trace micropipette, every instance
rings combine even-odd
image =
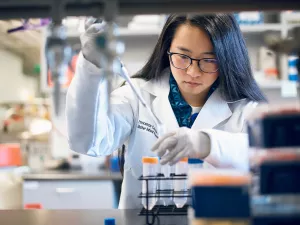
[[[147,110],[150,115],[153,119],[156,124],[157,124],[158,132],[158,136],[161,137],[165,132],[165,127],[164,125],[155,115],[148,104],[146,102],[141,94],[139,90],[133,83],[129,75],[127,70],[121,61],[121,66],[122,72],[121,76],[127,81],[131,88],[134,93],[137,97],[141,103]]]

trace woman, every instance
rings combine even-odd
[[[206,166],[215,167],[229,167],[244,170],[248,170],[247,138],[245,126],[245,118],[258,102],[265,100],[252,75],[246,47],[240,29],[233,16],[222,14],[210,16],[193,15],[189,16],[171,15],[166,22],[158,41],[151,56],[146,64],[133,80],[159,120],[165,124],[166,134],[158,140],[157,132],[158,128],[146,110],[139,102],[128,85],[117,88],[111,93],[111,113],[107,116],[102,109],[104,98],[102,92],[98,93],[98,86],[102,84],[101,66],[98,62],[99,56],[94,45],[94,38],[101,32],[101,26],[97,25],[90,27],[82,37],[82,51],[77,67],[77,73],[69,89],[67,97],[67,117],[70,148],[75,151],[93,156],[109,155],[125,143],[126,147],[123,184],[119,208],[141,208],[140,199],[137,197],[141,190],[141,183],[137,180],[142,173],[142,156],[163,156],[160,163],[175,163],[182,157],[197,157],[203,160]]]

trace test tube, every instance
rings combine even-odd
[[[189,169],[198,168],[203,168],[203,161],[197,158],[189,158],[188,161],[188,167]]]
[[[188,174],[188,184],[191,188],[192,192],[192,206],[188,210],[189,225],[204,225],[202,224],[211,225],[219,224],[234,225],[250,225],[250,205],[249,186],[251,178],[249,174],[231,169],[191,169]]]
[[[165,206],[172,205],[173,203],[172,193],[173,189],[173,182],[171,179],[163,180],[164,179],[160,180],[159,191],[159,192],[162,197],[160,197],[160,202]],[[171,174],[175,172],[174,170],[174,166],[170,166],[169,164],[164,164],[166,165],[161,165],[161,174],[162,174],[164,178],[171,178]],[[167,197],[164,197],[165,196]]]
[[[185,176],[187,175],[188,171],[188,158],[182,158],[175,166],[175,170],[174,189],[174,196],[173,200],[177,208],[181,208],[186,204],[187,200],[187,196],[183,196],[186,195],[187,187],[187,180],[185,179],[176,179],[176,177]]]
[[[149,196],[146,198],[142,198],[142,203],[145,209],[150,210],[155,206],[157,199],[156,195],[157,185],[157,180],[153,179],[154,180],[149,179],[151,180],[143,180],[142,183],[142,194]],[[143,165],[143,176],[144,178],[157,176],[158,161],[158,157],[143,157],[142,161]],[[148,208],[147,205],[147,198],[148,200]],[[147,181],[148,183],[148,189],[147,188]],[[148,193],[147,194],[147,189],[148,191]]]

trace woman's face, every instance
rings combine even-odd
[[[218,77],[218,72],[216,72],[218,68],[215,58],[213,46],[208,35],[205,32],[205,31],[195,26],[188,24],[183,24],[178,27],[172,41],[170,49],[170,53],[181,53],[169,56],[170,62],[170,67],[173,75],[183,96],[187,96],[195,97],[199,95],[207,94],[211,86],[216,80]],[[192,61],[192,64],[187,69],[181,69],[189,65],[190,59],[185,56],[188,56],[194,59],[201,59],[200,64],[202,69],[201,71],[197,61]],[[202,71],[203,70],[211,73],[206,73]]]

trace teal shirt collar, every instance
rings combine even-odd
[[[170,91],[168,97],[172,108],[178,123],[180,127],[186,127],[191,128],[194,122],[197,117],[197,115],[191,115],[192,111],[192,107],[185,101],[181,94],[176,81],[171,72],[169,81],[170,87]],[[218,86],[219,82],[218,83],[218,79],[212,86],[208,94],[207,98],[211,97],[210,96],[215,90]]]

